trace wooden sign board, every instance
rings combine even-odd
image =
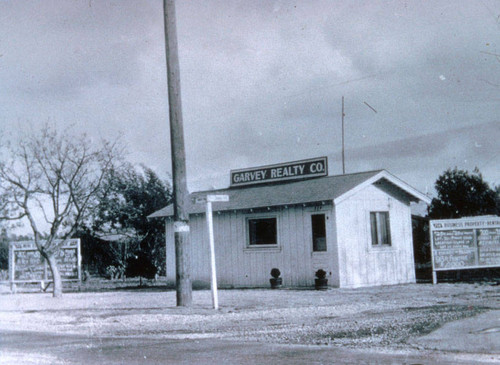
[[[11,242],[9,246],[9,270],[10,276],[9,278],[11,283],[47,281],[52,280],[52,276],[48,265],[39,252],[35,245],[34,241],[23,241],[19,242]],[[80,239],[71,239],[63,246],[58,251],[56,255],[57,265],[61,275],[61,279],[66,281],[81,280],[81,254]]]
[[[471,269],[493,267],[500,267],[500,217],[492,216],[442,220],[431,220],[430,225],[431,247],[433,271],[450,270]]]

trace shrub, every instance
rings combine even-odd
[[[323,279],[325,278],[327,273],[322,269],[318,269],[320,270],[317,270],[315,274],[318,279]]]
[[[127,265],[125,273],[127,277],[143,277],[147,279],[154,279],[157,272],[157,268],[147,256],[144,253],[140,252],[135,255],[136,256],[130,257],[127,261]]]
[[[277,278],[279,277],[281,273],[279,269],[275,268],[274,267],[271,271],[271,275],[273,278]]]

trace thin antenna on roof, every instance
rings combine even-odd
[[[344,108],[344,96],[342,96],[342,170],[344,175],[346,173],[345,168],[345,146],[344,119],[345,115]],[[376,110],[370,105],[365,101],[363,103],[375,113],[377,113],[377,110]]]
[[[365,101],[364,100],[364,104],[370,108],[373,112],[377,113],[377,111],[370,105]]]
[[[344,175],[345,173],[345,153],[344,134],[344,119],[345,115],[344,110],[344,96],[342,96],[342,170]]]

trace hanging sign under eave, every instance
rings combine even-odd
[[[312,159],[289,162],[285,163],[251,168],[245,169],[231,170],[231,187],[266,183],[290,180],[294,180],[317,177],[326,176],[328,175],[327,157],[321,157]]]

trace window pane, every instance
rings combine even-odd
[[[311,216],[312,229],[313,249],[314,252],[321,251],[327,251],[326,242],[326,233],[325,214],[317,214]]]
[[[389,212],[370,212],[370,221],[371,231],[372,245],[391,245],[390,229],[389,218]]]
[[[389,220],[389,216],[388,212],[381,212],[379,213],[380,219],[381,239],[381,244],[390,245],[391,243],[390,237]]]
[[[378,244],[377,229],[377,224],[376,213],[372,212],[370,214],[371,236],[372,238],[372,245],[376,245]]]
[[[249,245],[264,245],[277,244],[277,239],[276,218],[263,218],[259,219],[248,219],[249,229]]]

